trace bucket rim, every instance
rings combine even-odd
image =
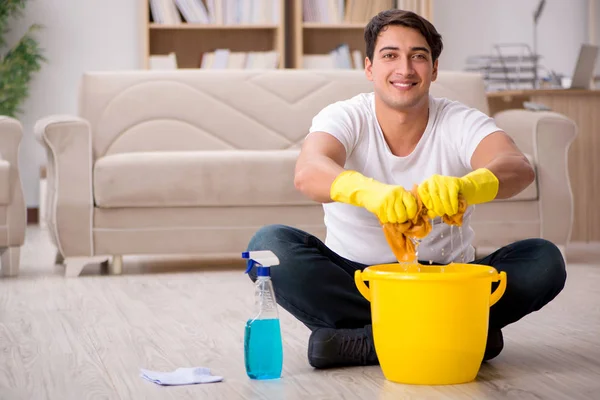
[[[365,280],[403,280],[426,281],[449,281],[473,279],[489,279],[498,277],[499,273],[494,267],[486,265],[461,263],[452,263],[445,265],[433,265],[419,264],[419,268],[436,268],[452,266],[468,266],[470,271],[431,273],[424,273],[420,271],[387,271],[377,270],[378,267],[394,266],[398,266],[398,263],[389,263],[387,264],[379,264],[366,267],[362,272],[362,278]]]

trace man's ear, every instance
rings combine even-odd
[[[436,80],[437,79],[438,69],[439,59],[436,59],[436,60],[433,65],[432,78],[431,80],[432,82]]]
[[[373,80],[372,75],[372,64],[371,60],[367,57],[365,57],[365,62],[364,60],[365,68],[365,74],[368,80],[372,81]]]

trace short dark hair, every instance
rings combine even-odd
[[[364,32],[364,36],[366,47],[366,55],[372,63],[377,38],[380,32],[386,27],[390,25],[398,25],[414,29],[420,32],[425,38],[432,52],[432,63],[436,61],[442,52],[443,47],[442,38],[433,25],[426,19],[413,12],[397,9],[390,9],[379,13],[372,18],[365,28]]]

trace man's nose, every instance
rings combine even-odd
[[[414,74],[414,70],[411,59],[407,57],[399,57],[397,61],[396,67],[395,70],[396,73],[405,76],[409,76],[413,74]]]

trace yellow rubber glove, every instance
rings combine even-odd
[[[338,175],[332,184],[330,190],[330,196],[332,200],[349,204],[365,208],[376,215],[382,224],[387,223],[403,223],[410,219],[414,218],[417,212],[417,203],[415,197],[401,186],[385,184],[370,178],[368,178],[356,171],[347,170]]]
[[[488,202],[494,199],[498,193],[499,185],[499,181],[495,175],[488,169],[484,168],[480,168],[460,178],[456,177],[438,175],[434,175],[419,185],[418,190],[419,196],[428,210],[428,215],[432,218],[445,215],[452,216],[458,213],[458,195],[462,194],[468,205],[478,204]]]

